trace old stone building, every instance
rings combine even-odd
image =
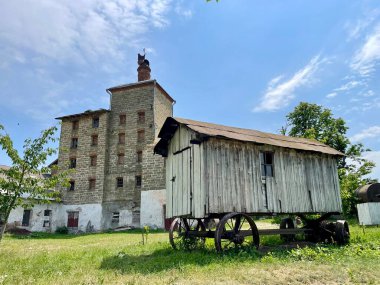
[[[138,82],[112,87],[106,90],[110,96],[110,109],[89,110],[82,113],[64,116],[57,118],[62,121],[61,128],[58,164],[61,169],[73,168],[70,178],[70,188],[60,188],[62,195],[61,215],[65,216],[67,226],[84,230],[90,228],[100,230],[122,226],[133,226],[148,225],[160,227],[164,226],[165,176],[164,158],[153,154],[153,150],[160,128],[168,116],[172,116],[174,100],[159,84],[156,80],[151,80],[149,63],[144,56],[138,55]]]

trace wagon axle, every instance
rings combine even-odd
[[[206,238],[213,238],[215,243],[216,251],[221,252],[234,248],[259,248],[259,235],[275,235],[279,234],[284,241],[293,241],[296,234],[304,234],[306,240],[316,242],[335,242],[339,245],[343,245],[349,243],[349,227],[346,221],[339,220],[336,222],[329,222],[325,220],[334,213],[325,214],[320,218],[314,220],[308,219],[301,215],[304,225],[302,228],[295,228],[293,221],[289,218],[283,219],[280,225],[280,229],[262,229],[258,230],[252,218],[248,215],[244,213],[230,213],[223,216],[217,225],[215,230],[207,230],[202,219],[197,219],[177,218],[172,222],[169,233],[170,243],[174,249],[178,249],[182,248],[190,250],[204,245]]]

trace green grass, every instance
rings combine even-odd
[[[375,227],[362,229],[356,225],[351,227],[351,244],[344,247],[329,245],[318,245],[304,248],[286,249],[277,236],[263,237],[262,240],[265,250],[245,252],[232,252],[222,255],[216,253],[213,246],[213,240],[208,239],[205,249],[189,252],[172,250],[168,242],[168,234],[163,232],[150,232],[147,245],[141,245],[141,233],[137,231],[76,236],[38,233],[28,237],[18,237],[6,235],[0,246],[0,284],[167,284],[356,284],[361,283],[380,284],[380,228]]]

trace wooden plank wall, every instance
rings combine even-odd
[[[166,162],[166,178],[167,196],[166,217],[190,216],[202,219],[210,213],[242,212],[251,213],[283,213],[342,212],[338,178],[335,158],[326,155],[300,152],[290,149],[276,147],[215,138],[211,138],[199,145],[195,144],[190,144],[190,140],[195,138],[196,134],[181,124],[169,144],[168,155]],[[260,151],[274,151],[274,177],[262,178],[261,174]],[[182,150],[182,153],[172,154]],[[171,181],[175,176],[175,182]]]

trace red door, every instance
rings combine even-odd
[[[67,227],[73,228],[77,228],[78,227],[79,213],[80,212],[68,212],[68,216]]]

